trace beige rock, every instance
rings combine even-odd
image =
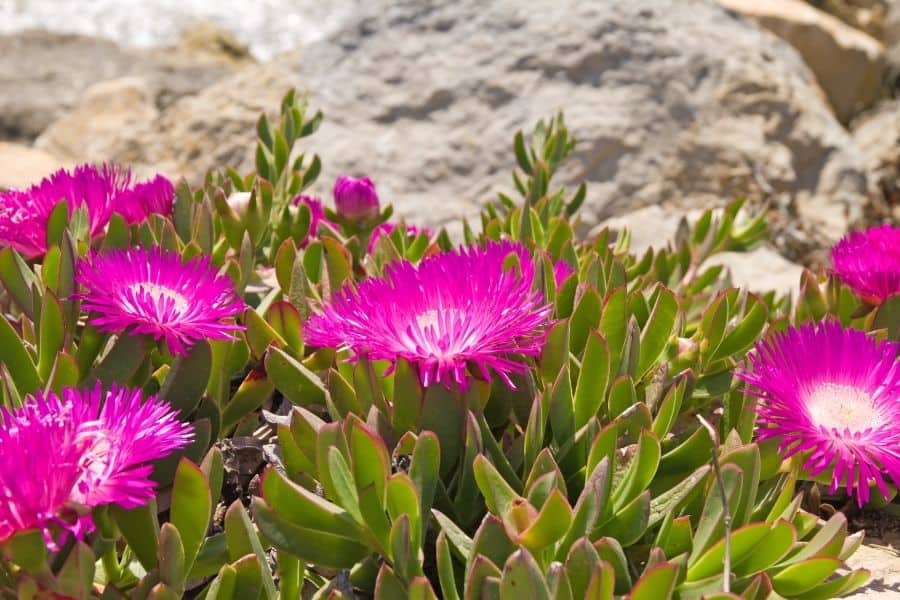
[[[657,205],[651,205],[625,214],[608,219],[596,226],[588,235],[589,239],[594,237],[604,228],[619,232],[627,229],[629,234],[630,250],[639,256],[645,253],[648,248],[664,248],[675,236],[682,214],[677,211],[666,210]]]
[[[711,256],[705,266],[723,265],[730,271],[732,284],[756,292],[766,292],[774,290],[778,296],[791,294],[796,299],[803,267],[787,260],[769,246],[763,245],[746,252],[725,252]]]
[[[23,188],[39,181],[54,171],[62,167],[67,166],[66,162],[42,150],[16,143],[0,142],[0,190],[12,188]]]
[[[900,598],[900,555],[897,548],[897,540],[893,539],[893,543],[886,543],[882,540],[869,540],[854,553],[847,561],[847,566],[852,569],[864,568],[870,570],[871,578],[868,584],[856,592],[846,597],[855,600],[867,600]]]
[[[139,142],[136,138],[140,132],[152,126],[159,115],[144,79],[133,77],[125,77],[95,84],[89,88],[74,109],[49,126],[45,132],[36,140],[36,147],[73,161],[84,162],[101,162],[113,160],[126,163],[133,157],[129,147]]]
[[[0,81],[3,91],[0,95],[0,137],[13,140],[32,141],[49,125],[75,106],[79,102],[87,88],[100,81],[138,75],[147,81],[154,102],[158,108],[163,109],[185,95],[193,94],[234,70],[225,60],[210,60],[209,43],[206,50],[195,52],[189,47],[176,47],[168,50],[124,48],[107,39],[32,30],[0,36]]]
[[[870,36],[844,23],[837,18],[821,11],[800,0],[719,0],[724,7],[752,18],[796,48],[813,72],[840,120],[846,123],[862,109],[872,104],[878,98],[885,67],[885,53],[882,44]]]
[[[853,123],[853,136],[862,154],[868,177],[874,187],[875,199],[867,216],[871,221],[888,218],[900,222],[900,100],[893,100],[879,105]]]
[[[232,33],[223,29],[210,21],[201,20],[194,23],[183,31],[176,49],[198,60],[223,63],[227,65],[238,66],[254,62],[247,46],[240,43]]]
[[[270,64],[246,68],[211,86],[199,94],[183,98],[163,113],[153,125],[154,130],[139,136],[141,142],[133,147],[135,153],[130,156],[131,161],[149,165],[162,165],[162,170],[185,176],[196,183],[209,169],[227,166],[238,166],[245,168],[252,164],[255,147],[255,123],[264,111],[275,118],[282,96],[292,84],[283,62],[276,61]]]
[[[813,0],[809,2],[822,10],[833,15],[849,25],[866,33],[879,40],[884,40],[885,30],[885,21],[888,5],[894,0]]]

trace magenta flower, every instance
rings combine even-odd
[[[305,248],[311,240],[317,236],[320,224],[330,229],[334,230],[334,225],[327,219],[323,205],[320,199],[311,196],[299,195],[292,200],[292,205],[297,206],[305,205],[309,209],[311,217],[307,234],[300,243],[300,248]]]
[[[61,395],[51,393],[26,397],[23,407],[15,411],[0,409],[0,542],[23,530],[40,529],[52,550],[70,534],[79,539],[94,528],[89,509],[109,503],[130,509],[146,504],[154,494],[151,463],[187,445],[193,437],[191,425],[177,421],[176,415],[166,403],[154,397],[143,400],[140,390],[114,387],[105,393],[98,382],[93,389],[63,388]]]
[[[383,235],[391,235],[398,225],[393,223],[383,223],[374,228],[371,234],[367,247],[367,253],[371,254],[374,250],[378,240]],[[429,229],[424,227],[420,228],[414,225],[406,225],[406,233],[408,238],[415,238],[421,233],[425,233],[429,238],[433,236],[433,232]]]
[[[774,335],[769,340],[758,343],[749,360],[749,368],[736,374],[756,389],[749,392],[759,398],[757,435],[760,440],[776,437],[781,438],[780,447],[787,458],[797,453],[807,453],[803,467],[813,477],[831,468],[831,493],[843,485],[863,506],[870,497],[869,484],[873,482],[886,498],[885,472],[896,483],[900,483],[900,363],[897,359],[900,343],[877,342],[862,331],[842,328],[839,323],[809,324]]]
[[[834,246],[831,251],[833,271],[841,280],[863,298],[873,303],[880,303],[894,295],[900,294],[900,227],[886,225],[861,232],[850,233]]]
[[[426,257],[417,267],[403,260],[387,265],[383,277],[364,280],[355,287],[346,286],[332,297],[319,314],[314,314],[306,324],[306,340],[311,346],[346,348],[354,355],[396,362],[400,357],[409,361],[417,368],[423,386],[438,382],[448,387],[454,383],[463,389],[468,386],[467,371],[470,366],[489,381],[493,370],[510,388],[514,387],[508,374],[527,371],[528,366],[514,355],[536,356],[540,352],[551,309],[532,288],[534,264],[526,248],[518,244],[493,242],[484,247],[473,247]],[[519,267],[506,267],[511,254],[518,258]]]
[[[554,278],[557,289],[561,287],[568,278],[575,273],[575,269],[563,260],[560,260],[555,263],[553,268]]]
[[[350,221],[366,221],[375,218],[380,210],[378,197],[373,182],[367,177],[358,179],[342,174],[336,181],[333,192],[336,211],[342,217]]]
[[[122,215],[126,222],[130,224],[140,223],[147,219],[150,214],[171,215],[173,206],[175,194],[174,186],[168,179],[161,175],[157,175],[153,179],[139,183],[119,194],[115,201],[115,211]]]
[[[77,278],[84,291],[78,295],[85,309],[93,312],[88,321],[100,330],[117,333],[148,334],[157,340],[164,339],[172,354],[184,354],[196,341],[205,339],[222,340],[233,339],[232,333],[243,328],[229,321],[245,309],[244,303],[237,296],[230,278],[217,274],[208,257],[193,259],[185,263],[179,254],[154,248],[150,250],[131,248],[93,255],[90,261],[81,262],[78,267]]]
[[[43,255],[47,249],[46,233],[49,217],[54,207],[62,200],[67,200],[70,217],[77,208],[86,207],[89,219],[91,236],[99,235],[105,228],[113,211],[134,211],[133,202],[125,199],[133,196],[137,187],[148,186],[150,191],[141,192],[140,198],[154,197],[151,210],[164,207],[158,197],[167,182],[164,178],[158,177],[152,181],[132,188],[130,171],[111,165],[96,166],[90,165],[81,165],[70,171],[62,169],[45,178],[42,182],[23,190],[10,190],[0,193],[0,246],[12,247],[28,259]],[[169,198],[168,211],[172,207]]]

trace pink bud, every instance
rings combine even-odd
[[[366,177],[358,179],[342,174],[336,181],[333,193],[337,213],[346,219],[352,221],[365,221],[375,218],[380,211],[379,200],[374,185],[370,179]]]

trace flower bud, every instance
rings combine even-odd
[[[373,219],[378,215],[380,210],[379,201],[374,185],[368,177],[357,179],[349,176],[343,175],[336,180],[333,193],[337,213],[342,217],[350,221],[365,221]]]

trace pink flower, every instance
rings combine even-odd
[[[14,411],[0,409],[0,541],[29,529],[40,529],[52,550],[70,535],[80,539],[94,528],[89,510],[101,505],[114,504],[128,509],[146,504],[156,491],[151,478],[152,462],[186,446],[193,437],[192,426],[180,422],[167,404],[153,396],[144,401],[140,390],[114,387],[105,393],[99,382],[92,389],[63,388],[61,395],[39,393],[26,397],[23,407]]]
[[[378,215],[380,210],[379,201],[374,185],[368,177],[358,179],[342,174],[336,181],[333,192],[336,210],[339,215],[350,221],[365,221],[373,219]]]
[[[93,255],[92,260],[79,263],[77,278],[84,291],[79,294],[84,310],[93,311],[88,321],[100,330],[118,333],[149,334],[157,340],[164,339],[172,354],[183,354],[197,341],[205,339],[222,340],[233,339],[232,333],[243,328],[229,320],[244,310],[245,304],[235,293],[234,286],[228,277],[218,275],[207,257],[193,259],[185,263],[178,253],[162,251],[158,248],[145,249],[132,248]]]
[[[306,340],[312,346],[348,349],[353,355],[394,362],[401,358],[408,360],[417,368],[424,387],[437,382],[449,387],[454,383],[463,389],[468,386],[467,370],[471,367],[489,381],[493,370],[509,387],[514,387],[508,374],[526,372],[529,366],[513,355],[537,356],[540,352],[551,309],[533,288],[534,264],[526,248],[518,244],[490,242],[485,248],[475,246],[426,258],[417,266],[401,260],[387,266],[383,277],[364,280],[355,287],[346,286],[329,300],[319,313],[312,316],[306,326]],[[507,267],[511,255],[518,259],[518,266]]]
[[[137,184],[118,195],[115,201],[115,211],[122,215],[126,222],[130,224],[140,223],[147,219],[150,214],[171,215],[173,206],[175,194],[174,186],[168,179],[161,175],[157,175],[153,179]]]
[[[383,235],[391,235],[398,225],[393,223],[383,223],[374,228],[371,234],[367,247],[367,253],[371,254],[374,250],[378,240]],[[421,233],[425,233],[429,238],[433,236],[433,232],[427,228],[420,228],[414,225],[406,225],[406,233],[408,238],[415,238]]]
[[[756,388],[750,392],[759,398],[757,436],[761,440],[777,437],[786,458],[800,452],[805,455],[804,467],[813,477],[831,468],[831,493],[843,485],[851,495],[855,494],[860,507],[870,498],[870,483],[874,482],[885,498],[888,494],[884,474],[900,484],[900,363],[897,359],[900,345],[892,342],[878,342],[860,331],[842,328],[839,323],[810,324],[773,335],[769,340],[760,342],[749,360],[749,369],[738,372],[738,376]]]
[[[561,287],[568,278],[575,273],[575,269],[563,260],[559,260],[554,265],[554,278],[557,289]]]
[[[89,220],[91,237],[96,236],[103,232],[113,211],[123,211],[132,216],[165,210],[171,211],[171,197],[165,202],[165,189],[171,190],[171,184],[159,176],[150,182],[131,188],[131,171],[111,165],[96,166],[90,165],[81,165],[70,171],[62,169],[45,178],[42,182],[23,190],[10,190],[0,193],[0,246],[12,247],[27,258],[33,258],[44,254],[47,249],[46,235],[49,218],[54,207],[62,200],[66,200],[70,217],[80,207],[86,208]]]
[[[885,225],[862,232],[851,232],[833,247],[831,253],[834,273],[860,296],[874,303],[879,303],[896,294],[900,294],[900,227]]]

